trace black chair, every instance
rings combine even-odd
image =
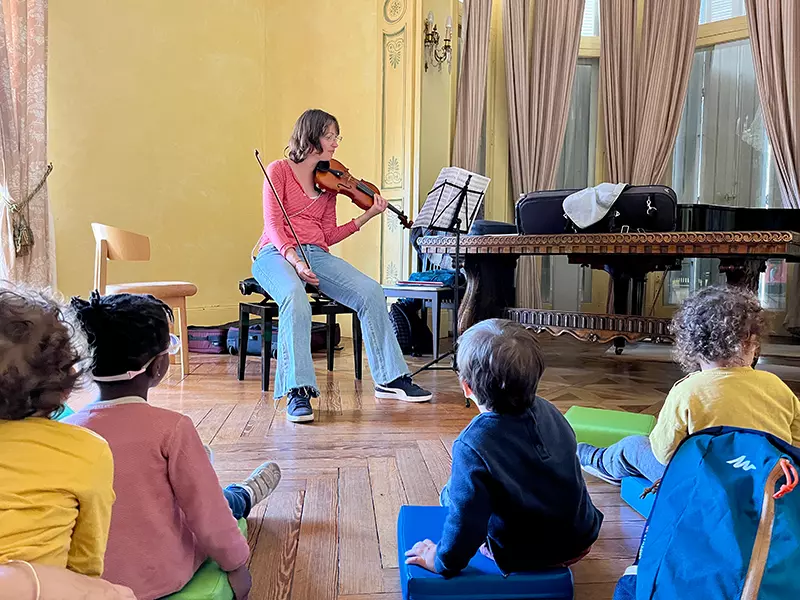
[[[433,357],[439,358],[439,349],[441,322],[440,315],[442,310],[450,310],[453,315],[453,322],[455,322],[454,297],[452,286],[446,286],[430,288],[394,285],[383,285],[383,289],[385,297],[422,299],[423,305],[421,314],[423,321],[427,324],[427,310],[429,306],[432,311]]]
[[[454,327],[458,319],[455,313],[454,291],[451,286],[445,286],[434,288],[392,285],[383,285],[385,297],[422,299],[423,305],[421,317],[427,324],[427,308],[432,308],[433,359],[439,358],[440,320],[441,310],[447,310],[452,313],[452,323]],[[469,231],[469,235],[502,234],[512,234],[517,232],[516,226],[505,222],[482,220],[475,220]],[[430,257],[417,251],[417,272],[423,272],[430,269]],[[416,239],[422,235],[424,231],[416,231],[412,236],[412,245],[416,246]],[[459,288],[459,297],[463,299],[466,287],[462,284]]]
[[[238,380],[244,380],[250,315],[260,316],[261,342],[261,367],[262,391],[268,391],[272,354],[267,342],[271,339],[273,321],[278,318],[279,306],[258,283],[253,277],[239,282],[239,289],[243,295],[259,294],[265,296],[261,302],[241,302],[239,306],[239,347]],[[327,331],[327,371],[334,371],[334,335],[337,315],[344,314],[352,315],[355,379],[362,380],[362,339],[360,321],[355,310],[338,303],[307,286],[310,296],[312,315],[325,315]]]

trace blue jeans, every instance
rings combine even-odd
[[[605,449],[600,460],[602,466],[610,476],[616,479],[632,476],[644,477],[653,482],[663,477],[665,466],[654,457],[648,436],[629,436]]]
[[[360,320],[369,364],[373,379],[378,384],[386,384],[410,373],[389,320],[383,288],[379,284],[345,261],[314,245],[303,245],[311,268],[320,281],[319,288],[322,293],[343,305],[355,310]],[[311,308],[304,285],[292,265],[270,244],[262,249],[252,267],[253,276],[279,305],[278,362],[274,387],[274,398],[282,398],[292,389],[309,386],[319,394],[310,346],[311,328]]]
[[[251,500],[249,492],[243,487],[238,485],[232,484],[223,489],[223,493],[229,504],[232,514],[237,521],[242,518],[246,518],[249,514],[251,509]]]

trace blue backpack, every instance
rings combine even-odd
[[[696,598],[707,600],[747,599],[774,600],[800,597],[800,489],[793,491],[798,482],[797,470],[800,466],[800,450],[767,433],[731,427],[714,427],[692,434],[681,444],[667,467],[645,528],[636,562],[619,581],[614,596],[615,600],[684,600]]]

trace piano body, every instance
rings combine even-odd
[[[800,231],[800,210],[783,208],[779,209],[732,207],[707,204],[679,204],[677,230],[686,232],[701,231]]]
[[[459,314],[459,330],[463,331],[475,322],[491,317],[504,317],[531,325],[535,329],[557,335],[566,333],[582,340],[594,342],[613,342],[619,355],[627,342],[648,340],[658,342],[671,340],[668,319],[643,316],[645,283],[648,273],[679,269],[684,258],[700,257],[720,259],[720,268],[730,285],[743,285],[755,290],[769,259],[781,259],[797,262],[800,258],[800,210],[744,208],[697,204],[679,205],[676,232],[640,233],[633,232],[601,234],[562,233],[547,235],[517,235],[461,236],[460,246],[467,278],[467,289]],[[607,271],[614,281],[613,314],[599,314],[514,307],[514,271],[519,255],[568,255],[569,262]],[[453,254],[455,248],[455,237],[424,237],[418,241],[421,252]]]

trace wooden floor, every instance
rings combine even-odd
[[[291,424],[273,405],[271,394],[261,396],[258,360],[248,359],[246,382],[236,381],[235,357],[191,355],[191,375],[182,379],[176,366],[162,385],[153,391],[151,403],[190,415],[203,441],[213,447],[216,470],[223,485],[240,480],[266,459],[279,462],[284,476],[277,491],[251,514],[248,522],[253,582],[252,599],[341,600],[399,600],[396,512],[402,504],[438,504],[438,493],[449,477],[451,441],[476,413],[475,407],[466,408],[452,371],[424,372],[415,381],[436,392],[430,404],[410,404],[374,398],[368,372],[362,382],[354,381],[352,351],[338,351],[335,373],[326,372],[324,354],[315,357],[322,396],[314,404],[317,418],[313,424]],[[548,365],[539,393],[564,411],[574,404],[656,414],[669,388],[682,374],[668,362],[611,356],[603,346],[542,337]],[[591,496],[605,516],[600,538],[587,558],[573,567],[577,600],[610,599],[615,582],[633,559],[644,521],[620,500],[618,489],[591,479]],[[780,365],[782,377],[798,379],[800,361],[784,360]],[[91,389],[70,401],[76,409],[91,398]]]

